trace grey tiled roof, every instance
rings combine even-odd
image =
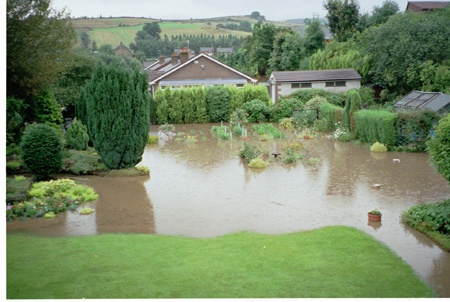
[[[304,82],[325,81],[348,80],[360,80],[361,78],[358,72],[354,69],[334,69],[330,70],[312,70],[290,71],[277,71],[272,73],[271,77],[277,82]]]
[[[160,83],[161,86],[175,86],[196,85],[220,85],[241,84],[245,84],[248,82],[244,79],[242,78],[230,79],[212,78],[210,79],[197,79],[175,80],[162,80]]]
[[[426,109],[431,110],[437,112],[450,110],[450,95],[447,95],[440,92],[428,92],[416,91],[414,90],[395,103],[394,107],[398,108],[421,109]]]

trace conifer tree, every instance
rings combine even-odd
[[[195,105],[196,110],[195,114],[197,123],[208,123],[210,120],[209,116],[207,112],[206,97],[206,93],[202,87],[198,87],[194,89],[194,96],[196,107]]]
[[[147,141],[150,122],[150,97],[148,93],[148,84],[145,76],[137,69],[128,69],[124,67],[109,66],[100,63],[96,66],[93,76],[84,88],[80,102],[84,105],[84,112],[89,134],[96,150],[105,164],[112,169],[118,169],[134,167],[140,160]]]

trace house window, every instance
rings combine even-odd
[[[326,82],[325,85],[327,87],[346,87],[346,81],[336,81],[332,82]]]
[[[291,87],[292,89],[301,88],[311,88],[312,86],[312,84],[310,83],[291,83]]]

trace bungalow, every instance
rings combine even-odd
[[[280,71],[272,72],[268,82],[271,96],[273,103],[276,103],[280,97],[287,96],[300,89],[322,89],[337,92],[344,92],[353,88],[358,89],[361,87],[361,80],[362,78],[355,69],[334,69],[332,70],[312,70],[290,71]]]
[[[440,92],[428,92],[416,91],[414,90],[405,96],[394,104],[394,111],[407,110],[430,110],[439,113],[446,113],[450,112],[450,95],[444,94]]]
[[[158,88],[164,89],[169,86],[171,89],[186,88],[196,86],[206,86],[231,85],[241,87],[248,83],[253,85],[258,81],[216,60],[208,55],[201,53],[191,58],[188,57],[188,53],[182,51],[179,58],[174,54],[170,60],[163,58],[147,69],[150,93],[154,96]]]

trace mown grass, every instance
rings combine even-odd
[[[435,293],[414,274],[411,268],[390,250],[365,233],[349,227],[327,227],[318,230],[281,235],[265,235],[242,232],[211,239],[201,239],[155,235],[109,235],[57,238],[41,238],[24,235],[7,235],[7,299],[69,299],[92,298],[262,298],[375,297],[434,297]]]

